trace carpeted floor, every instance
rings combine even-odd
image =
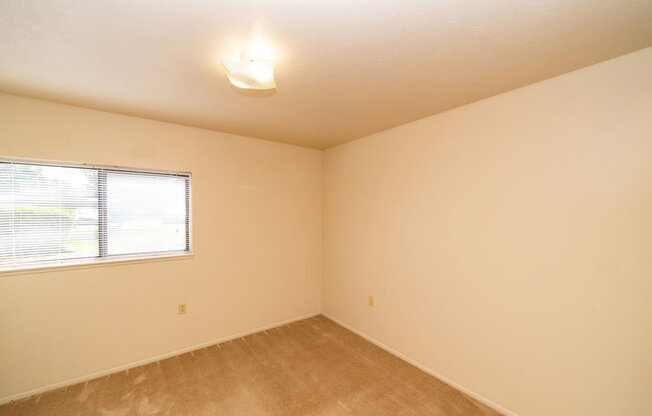
[[[122,416],[143,415],[197,416],[318,415],[465,415],[499,415],[492,410],[442,382],[379,348],[322,316],[318,316],[129,370],[0,406],[0,415]]]

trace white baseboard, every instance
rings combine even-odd
[[[372,337],[328,314],[322,311],[321,314],[343,327],[357,334],[381,348],[388,352],[409,363],[429,374],[473,398],[502,414],[506,416],[518,416],[517,414],[502,407],[478,394],[463,386],[445,377],[431,369],[410,358]]]
[[[129,363],[81,376],[65,380],[20,393],[0,398],[0,405],[16,400],[40,394],[52,390],[86,381],[154,362],[178,355],[249,335],[258,332],[285,325],[297,321],[310,318],[319,315],[320,311],[309,314],[273,323],[260,327],[219,338],[152,357],[134,362]]]

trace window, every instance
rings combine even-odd
[[[0,160],[0,271],[24,268],[115,260],[126,258],[142,258],[190,253],[190,174],[137,171],[114,168],[58,165]]]

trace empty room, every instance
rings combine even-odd
[[[0,5],[0,416],[652,416],[652,0],[128,0],[1,0]]]

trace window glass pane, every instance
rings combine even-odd
[[[98,230],[97,169],[46,166],[16,163],[0,162],[0,267],[44,261],[91,257],[98,257]]]
[[[187,244],[186,216],[187,208],[186,200],[187,178],[170,175],[107,171],[106,176],[107,208],[107,251],[109,255],[178,251],[186,250]]]

